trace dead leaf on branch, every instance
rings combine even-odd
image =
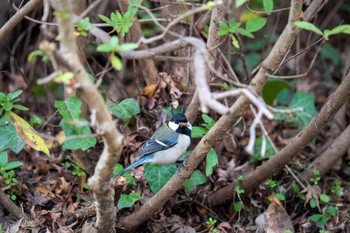
[[[44,152],[46,155],[50,156],[49,150],[45,142],[27,122],[22,118],[13,112],[11,110],[10,114],[12,119],[13,120],[16,131],[19,136],[26,144],[27,145],[36,150]]]

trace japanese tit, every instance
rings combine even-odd
[[[146,141],[139,150],[134,155],[135,158],[139,157],[139,159],[120,172],[117,176],[121,176],[125,173],[138,166],[142,164],[149,163],[161,164],[162,165],[175,163],[186,151],[191,142],[191,134],[192,126],[188,121],[185,115],[179,113],[174,115],[171,119],[169,123],[163,125],[155,131],[151,138]]]

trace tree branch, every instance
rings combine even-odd
[[[2,40],[6,35],[10,34],[10,32],[21,20],[35,8],[38,4],[42,2],[42,0],[32,0],[29,2],[19,10],[18,10],[14,16],[13,16],[1,27],[0,32],[0,40]]]
[[[114,190],[112,185],[113,167],[119,160],[123,145],[123,135],[119,133],[115,126],[111,116],[102,97],[95,86],[91,81],[84,67],[79,60],[77,48],[75,41],[74,30],[74,25],[71,1],[67,0],[63,0],[59,1],[51,0],[51,5],[60,13],[58,18],[60,33],[60,55],[69,65],[68,69],[74,73],[77,82],[76,87],[81,93],[81,98],[89,107],[92,112],[96,112],[96,125],[104,140],[104,149],[96,166],[94,175],[89,180],[90,189],[94,192],[94,197],[97,203],[97,214],[96,227],[99,232],[115,232],[114,223],[116,214],[116,210],[114,202]]]

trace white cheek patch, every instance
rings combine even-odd
[[[192,126],[188,121],[187,125],[188,123],[187,127],[191,130],[192,130]]]
[[[170,121],[168,124],[168,125],[172,130],[176,131],[178,129],[179,125],[174,122]]]

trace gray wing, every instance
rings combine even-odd
[[[178,133],[177,133],[173,131],[172,132],[168,131],[166,137],[162,134],[160,130],[156,130],[156,131],[152,137],[144,143],[142,147],[134,154],[134,157],[137,157],[147,155],[163,150],[167,149],[177,144],[178,137]],[[161,127],[169,127],[165,125],[164,125]]]

